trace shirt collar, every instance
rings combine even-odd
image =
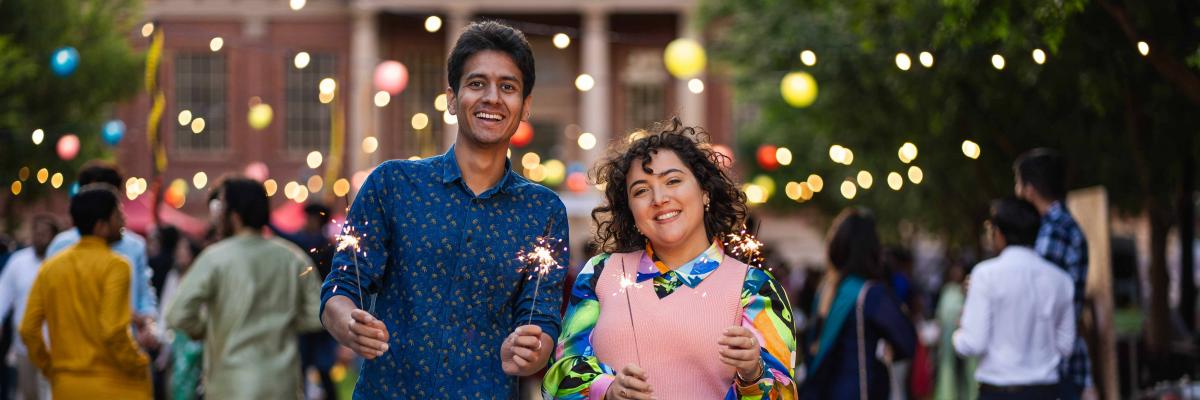
[[[448,184],[457,181],[461,182],[463,186],[470,193],[471,191],[467,188],[462,180],[462,172],[457,162],[455,151],[456,145],[452,145],[441,157],[442,166],[442,184]],[[508,190],[515,180],[509,175],[513,175],[511,160],[506,158],[505,163],[505,172],[495,186],[494,186],[477,197],[486,198],[491,196],[498,192],[508,192]]]
[[[704,251],[688,262],[673,270],[683,283],[693,289],[708,276],[712,274],[723,261],[724,253],[719,241],[714,240],[712,244]],[[637,282],[641,282],[668,274],[673,271],[656,257],[651,246],[647,244],[645,254],[639,264]]]
[[[79,244],[91,247],[98,246],[108,247],[109,245],[105,239],[97,236],[88,235],[84,235],[80,237]]]
[[[1054,201],[1050,206],[1047,211],[1046,217],[1051,218],[1056,218],[1060,216],[1066,212],[1065,206],[1064,206],[1062,201]]]

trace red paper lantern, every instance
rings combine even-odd
[[[584,192],[587,188],[587,178],[585,174],[581,172],[572,172],[567,178],[566,186],[571,192],[578,193]]]
[[[519,126],[515,133],[512,136],[510,140],[510,144],[515,147],[521,148],[527,145],[532,141],[534,132],[531,124],[525,121],[521,121]]]
[[[776,155],[777,147],[773,145],[761,145],[757,151],[757,160],[761,168],[767,171],[772,171],[778,168],[779,164]]]

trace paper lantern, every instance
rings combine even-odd
[[[407,69],[401,62],[390,60],[380,63],[376,68],[374,74],[374,81],[375,87],[379,90],[385,91],[392,95],[396,95],[405,89],[409,78]]]
[[[118,119],[113,119],[104,124],[102,131],[103,140],[110,146],[115,146],[122,140],[126,127],[122,121]]]
[[[269,175],[269,168],[264,162],[254,162],[246,166],[243,173],[247,177],[255,180],[261,182],[265,181]]]
[[[80,149],[80,142],[77,136],[73,134],[67,134],[60,138],[57,144],[56,148],[58,156],[62,159],[68,161],[72,160],[77,156]]]
[[[702,46],[693,39],[680,38],[669,43],[664,52],[664,62],[668,71],[674,76],[681,79],[686,79],[694,77],[704,70],[706,63],[706,55]]]
[[[802,108],[810,106],[815,100],[818,92],[817,84],[812,76],[806,72],[798,71],[789,73],[782,79],[780,87],[781,94],[786,102],[793,107]]]
[[[80,60],[80,55],[76,49],[68,46],[57,48],[52,54],[50,64],[53,73],[61,77],[65,77],[71,75],[78,67]]]
[[[772,145],[761,145],[758,149],[756,154],[758,163],[763,170],[772,171],[779,167],[779,163],[776,157],[777,151],[777,147]]]
[[[251,106],[248,115],[248,122],[251,127],[256,130],[262,130],[269,126],[273,118],[273,111],[270,105],[262,103]]]
[[[527,145],[532,141],[534,132],[531,124],[525,121],[521,121],[517,130],[512,136],[510,140],[510,144],[515,147],[521,148]]]
[[[587,178],[585,174],[581,172],[574,172],[568,175],[566,183],[568,190],[575,193],[583,193],[587,188]]]

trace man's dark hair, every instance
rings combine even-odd
[[[1048,148],[1039,148],[1028,151],[1017,158],[1014,164],[1014,172],[1023,183],[1031,185],[1042,196],[1049,200],[1054,201],[1063,199],[1066,193],[1065,172],[1065,163],[1062,156],[1056,151]]]
[[[267,224],[269,216],[269,202],[265,189],[262,184],[257,181],[243,177],[228,177],[223,180],[219,190],[224,196],[225,215],[237,214],[245,226],[256,229],[261,229]]]
[[[841,212],[832,225],[828,234],[829,240],[827,252],[832,267],[846,276],[854,275],[864,279],[883,280],[886,274],[881,260],[882,250],[879,237],[876,228],[876,222],[871,212],[864,208],[851,207]]]
[[[114,187],[103,183],[85,186],[71,199],[69,209],[70,214],[75,225],[81,235],[93,235],[97,222],[109,219],[117,209],[119,201]]]
[[[318,218],[328,222],[331,217],[331,210],[323,204],[318,202],[309,202],[303,209],[305,215],[310,218]]]
[[[111,162],[100,160],[91,160],[84,164],[79,172],[78,181],[80,187],[95,183],[106,183],[116,188],[120,188],[124,179],[117,166]]]
[[[1041,217],[1033,204],[1013,197],[1006,197],[992,201],[989,220],[994,229],[998,230],[1005,239],[1007,245],[1028,246],[1033,246],[1037,238],[1041,222]]]
[[[520,70],[522,74],[522,81],[523,97],[528,97],[532,92],[535,81],[535,68],[533,52],[523,33],[516,29],[495,21],[473,22],[465,28],[458,39],[448,59],[448,82],[454,94],[458,94],[464,66],[470,57],[480,52],[490,50],[498,51],[508,55]]]

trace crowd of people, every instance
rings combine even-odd
[[[566,210],[556,193],[515,173],[506,154],[510,138],[529,113],[535,76],[532,50],[520,31],[496,22],[479,22],[465,28],[448,60],[448,111],[459,116],[458,141],[444,154],[419,160],[387,161],[375,168],[359,189],[342,230],[354,240],[335,244],[328,235],[329,209],[309,203],[303,230],[289,233],[270,225],[269,199],[261,183],[244,177],[226,176],[208,194],[213,230],[199,242],[170,227],[155,228],[148,242],[125,228],[117,188],[124,179],[112,164],[90,163],[80,173],[80,190],[70,201],[71,229],[61,230],[57,218],[33,217],[31,246],[10,255],[0,276],[0,314],[12,312],[18,342],[12,346],[21,398],[217,399],[304,398],[308,369],[317,370],[324,399],[337,397],[329,370],[340,347],[361,357],[354,398],[518,398],[518,378],[542,374],[542,396],[563,399],[886,399],[890,398],[1077,399],[1091,390],[1088,356],[1075,331],[1087,272],[1086,242],[1064,205],[1063,157],[1050,150],[1033,150],[1015,162],[1016,197],[996,199],[985,222],[991,258],[972,267],[951,265],[934,314],[942,334],[921,341],[917,328],[925,313],[913,287],[911,254],[883,248],[872,210],[849,207],[834,220],[827,236],[827,265],[804,293],[767,270],[757,240],[745,235],[748,205],[722,154],[713,150],[703,131],[672,118],[638,139],[617,144],[593,171],[605,199],[592,213],[596,254],[567,279],[569,259]]]

